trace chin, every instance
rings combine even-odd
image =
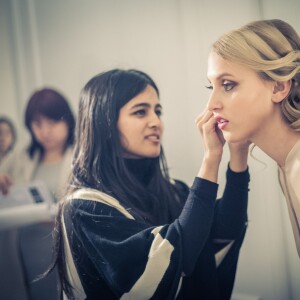
[[[233,135],[228,133],[229,134],[224,134],[223,132],[224,140],[225,138],[226,142],[233,143],[241,142],[246,140],[246,138],[244,138],[236,136]]]
[[[143,156],[146,158],[155,158],[160,156],[160,152],[155,152],[157,153],[148,153]]]

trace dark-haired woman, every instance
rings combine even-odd
[[[140,71],[115,69],[96,76],[87,83],[81,94],[71,177],[65,199],[60,202],[56,231],[56,260],[54,264],[58,266],[64,293],[68,299],[230,299],[240,247],[242,243],[247,223],[247,207],[249,174],[247,168],[248,142],[230,145],[231,159],[227,173],[227,185],[222,199],[216,202],[218,169],[223,149],[223,141],[210,117],[210,112],[206,111],[196,120],[203,137],[205,152],[202,166],[190,190],[182,181],[170,180],[162,148],[163,123],[161,119],[162,107],[157,86],[148,75]]]
[[[53,195],[54,201],[60,199],[71,170],[72,147],[74,139],[75,120],[70,107],[65,97],[55,89],[45,88],[32,93],[26,108],[25,117],[25,123],[31,137],[30,145],[23,149],[17,149],[7,154],[0,168],[0,190],[4,193],[8,193],[12,185],[26,185],[38,180],[43,181]],[[56,270],[48,277],[35,283],[35,279],[48,268],[52,255],[53,241],[50,234],[53,229],[53,213],[46,204],[40,203],[36,205],[19,206],[12,209],[0,209],[0,250],[1,254],[0,263],[0,275],[1,279],[0,292],[3,299],[33,299],[54,300],[58,299],[59,293],[58,288],[58,278]]]
[[[38,179],[44,181],[53,195],[55,199],[60,199],[61,192],[66,183],[70,170],[72,152],[71,149],[74,139],[74,133],[75,121],[70,107],[65,97],[55,89],[45,88],[32,93],[26,108],[25,117],[25,124],[31,136],[31,141],[29,146],[23,151],[17,149],[7,155],[0,168],[0,189],[5,195],[8,191],[10,186],[14,184],[19,185],[27,184]]]

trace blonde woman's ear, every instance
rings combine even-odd
[[[273,102],[278,103],[284,100],[289,94],[291,90],[291,80],[287,80],[289,81],[276,81],[274,86],[272,100]]]

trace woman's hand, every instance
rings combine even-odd
[[[199,130],[202,137],[202,141],[204,146],[204,158],[200,169],[198,175],[200,177],[217,183],[218,172],[219,166],[222,156],[223,152],[223,148],[225,141],[222,133],[216,125],[216,121],[213,116],[213,113],[205,109],[204,112],[199,115],[196,120],[196,124]]]
[[[1,174],[0,175],[0,189],[4,196],[5,195],[8,193],[9,189],[13,182],[12,183],[12,178],[7,174],[3,174],[5,173]]]
[[[202,137],[202,141],[204,146],[205,154],[206,157],[213,156],[217,156],[222,157],[223,150],[223,146],[225,142],[225,140],[221,131],[216,125],[216,122],[213,116],[213,113],[205,109],[197,118],[195,122],[199,130]]]

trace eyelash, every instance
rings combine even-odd
[[[223,81],[222,86],[223,86],[225,91],[230,91],[237,85],[233,82],[230,82],[224,83]]]
[[[138,116],[142,116],[146,115],[146,110],[139,110],[133,113],[133,114]],[[156,113],[158,117],[162,116],[162,112],[161,110],[157,110]]]
[[[145,110],[140,110],[136,111],[132,114],[140,116],[141,115],[145,115]]]
[[[225,91],[231,91],[236,85],[236,83],[232,82],[223,83],[226,81],[223,81],[222,85]],[[213,86],[211,85],[207,86],[204,86],[208,89],[213,90]]]
[[[162,111],[161,110],[157,110],[156,113],[158,117],[162,116]]]

